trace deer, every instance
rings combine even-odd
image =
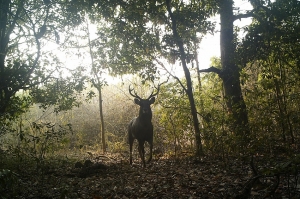
[[[130,121],[128,128],[128,137],[130,149],[130,165],[132,165],[132,148],[135,138],[138,142],[138,149],[141,160],[144,168],[146,167],[145,158],[145,153],[144,146],[145,142],[148,142],[150,147],[150,156],[147,162],[147,165],[152,160],[153,138],[153,134],[152,115],[152,111],[150,106],[155,102],[155,96],[158,94],[160,85],[159,85],[157,89],[157,92],[153,94],[154,90],[147,99],[143,99],[137,95],[137,94],[134,90],[129,87],[129,94],[134,97],[134,103],[140,106],[138,117],[135,118]],[[133,91],[134,93],[131,92]]]

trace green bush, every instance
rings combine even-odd
[[[0,198],[2,199],[9,198],[15,195],[16,194],[17,186],[18,175],[10,170],[6,169],[2,169],[4,170],[0,170]]]

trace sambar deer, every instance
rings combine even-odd
[[[148,142],[150,146],[150,156],[147,162],[148,163],[150,162],[152,158],[153,140],[153,126],[151,121],[152,119],[152,111],[150,105],[154,103],[155,101],[155,96],[158,94],[160,85],[159,85],[157,89],[157,92],[153,94],[154,90],[147,99],[143,99],[137,95],[137,94],[134,90],[129,87],[129,91],[130,95],[134,97],[134,103],[140,106],[139,113],[138,117],[134,118],[129,124],[128,129],[128,134],[130,149],[130,164],[132,164],[132,148],[135,138],[138,142],[138,151],[144,167],[146,167],[145,158],[145,153],[144,146],[145,142]],[[134,91],[134,93],[131,92]]]

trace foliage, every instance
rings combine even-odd
[[[56,125],[52,123],[48,122],[42,122],[40,123],[32,122],[29,127],[23,130],[19,128],[19,133],[17,134],[18,144],[15,146],[10,146],[11,150],[15,153],[22,163],[22,160],[28,158],[34,160],[38,169],[39,169],[45,165],[44,161],[46,156],[53,153],[53,152],[65,147],[69,142],[66,135],[73,132],[71,124],[66,125],[65,127],[60,125]]]
[[[299,18],[299,2],[295,1],[276,1],[274,2],[269,2],[267,9],[260,6],[256,14],[257,16],[251,25],[247,27],[248,33],[242,42],[238,51],[242,58],[240,63],[244,70],[243,75],[244,92],[248,103],[250,120],[253,131],[252,137],[254,144],[258,150],[261,150],[261,145],[265,139],[273,141],[267,143],[270,149],[277,145],[276,140],[281,140],[293,143],[298,135],[298,123],[295,119],[299,111],[297,104],[299,99],[298,97],[299,90],[297,82],[299,81],[298,69],[299,61],[299,44],[298,40]]]
[[[7,112],[4,113],[0,115],[0,137],[6,134],[6,133],[10,133],[14,131],[13,125],[15,120],[17,120],[24,112],[28,111],[28,110],[32,103],[32,98],[25,93],[27,92],[23,92],[23,95],[19,94],[12,97],[11,97],[10,101],[12,102],[7,108]],[[10,114],[12,111],[14,114],[15,115]]]
[[[223,154],[236,144],[230,140],[232,139],[230,134],[229,127],[227,111],[226,105],[224,99],[224,95],[222,89],[222,82],[216,74],[211,73],[206,75],[202,77],[202,85],[201,91],[198,95],[201,101],[201,108],[199,108],[200,112],[199,114],[201,118],[203,138],[205,144],[204,146],[208,153],[217,154]]]
[[[285,63],[289,63],[296,70],[295,66],[299,61],[299,49],[298,34],[300,26],[299,25],[299,1],[288,0],[290,1],[279,0],[268,4],[268,9],[259,9],[254,20],[250,26],[246,28],[248,32],[242,43],[240,50],[243,54],[242,55],[243,59],[240,59],[244,62],[242,63],[251,62],[254,60],[264,60],[273,55],[274,61],[279,59]]]
[[[144,1],[116,2],[112,5],[99,1],[94,1],[98,3],[97,11],[102,14],[110,26],[105,28],[99,27],[99,34],[102,38],[105,37],[103,46],[109,46],[108,56],[107,60],[110,68],[114,74],[119,74],[140,72],[140,75],[145,79],[153,80],[153,76],[157,70],[154,59],[165,58],[172,64],[179,59],[179,53],[173,37],[170,25],[170,20],[166,15],[167,12],[165,2],[161,1]],[[178,21],[178,30],[185,43],[186,52],[191,52],[195,41],[200,42],[196,39],[198,33],[204,34],[213,30],[213,24],[209,21],[205,20],[214,10],[214,6],[200,2],[195,3],[181,2],[174,1],[172,4],[177,11],[175,16]],[[188,59],[191,60],[193,55],[188,54]],[[131,10],[131,12],[126,11]]]
[[[77,8],[81,4],[74,4],[74,2],[44,1],[40,1],[32,0],[28,1],[20,0],[22,1],[11,0],[9,1],[1,1],[1,8],[0,12],[1,20],[0,29],[1,41],[0,55],[1,53],[0,64],[0,117],[12,119],[27,110],[23,106],[24,100],[18,97],[18,92],[30,90],[39,86],[49,80],[55,78],[56,74],[61,72],[62,64],[58,54],[54,51],[59,44],[62,48],[70,41],[64,34],[81,23],[83,15],[82,10]]]
[[[7,169],[4,169],[0,170],[0,198],[3,199],[7,198],[10,196],[15,196],[17,191],[17,187],[16,186],[18,178],[18,175],[12,171]]]
[[[247,135],[248,143],[241,148],[241,139],[232,132],[233,118],[226,106],[226,99],[223,87],[225,82],[220,80],[222,62],[215,57],[212,64],[220,74],[207,74],[201,77],[198,83],[193,79],[192,93],[195,97],[195,103],[200,124],[202,145],[207,156],[202,158],[200,163],[189,159],[185,162],[180,159],[190,153],[195,140],[192,117],[190,111],[189,100],[185,94],[185,86],[188,81],[177,77],[161,87],[159,97],[153,108],[153,118],[155,139],[154,150],[162,154],[155,156],[153,164],[141,171],[137,163],[132,167],[128,168],[128,147],[126,137],[128,123],[138,112],[136,107],[128,95],[128,86],[123,76],[122,83],[103,87],[106,83],[101,79],[107,71],[114,75],[131,73],[138,74],[143,77],[132,84],[139,85],[147,80],[154,80],[158,70],[156,63],[160,63],[167,69],[169,64],[177,64],[180,59],[179,48],[171,30],[171,21],[167,13],[165,1],[56,1],[31,1],[1,1],[1,5],[9,5],[12,13],[8,15],[6,30],[14,24],[14,16],[19,16],[7,43],[4,63],[4,70],[0,71],[1,107],[6,109],[0,116],[1,147],[13,155],[17,155],[19,175],[5,162],[9,170],[0,170],[0,184],[10,186],[1,191],[14,190],[17,181],[29,186],[19,192],[23,197],[37,187],[46,190],[58,197],[97,197],[100,193],[102,197],[164,197],[171,193],[175,197],[193,196],[200,197],[232,198],[237,193],[244,189],[254,180],[260,180],[265,187],[251,186],[248,196],[258,197],[270,192],[273,197],[297,197],[299,162],[298,152],[300,100],[299,89],[299,0],[253,1],[254,9],[243,16],[237,15],[233,17],[254,16],[252,24],[245,29],[246,37],[240,41],[236,38],[237,49],[235,58],[242,88],[242,96],[246,103],[251,134]],[[109,152],[119,153],[122,157],[112,158],[104,158],[114,161],[108,172],[97,171],[95,176],[77,179],[76,170],[69,166],[67,170],[61,168],[49,169],[48,161],[52,153],[62,150],[65,157],[69,157],[70,152],[66,147],[100,162],[105,155],[97,153],[101,150],[99,131],[99,114],[96,108],[100,102],[95,97],[95,89],[87,91],[85,81],[89,79],[87,67],[91,64],[87,59],[67,77],[61,70],[63,64],[54,53],[47,50],[47,45],[51,43],[59,43],[64,50],[77,49],[71,52],[79,57],[87,56],[87,43],[77,41],[89,39],[89,52],[94,62],[91,72],[100,76],[92,81],[94,87],[103,89],[103,112],[106,129],[107,147]],[[217,11],[217,1],[170,1],[179,36],[184,41],[183,46],[189,70],[193,72],[194,46],[200,42],[202,35],[213,30],[213,23],[206,19]],[[98,38],[88,38],[86,30],[87,15],[98,25]],[[248,176],[255,169],[249,170],[249,156],[254,154],[261,159],[258,176]],[[35,112],[39,105],[46,115],[50,109],[56,114],[42,120],[28,117],[24,119],[24,113],[31,109],[33,116],[42,117]],[[25,159],[32,161],[27,165],[38,167],[40,176],[24,174]],[[9,132],[10,136],[15,135],[6,146],[4,132]],[[138,88],[145,96],[149,90],[148,85]],[[162,159],[174,154],[177,159]],[[42,36],[44,23],[47,30]],[[31,194],[37,196],[38,190]],[[279,186],[272,188],[279,181]],[[57,186],[57,175],[60,180]],[[267,191],[271,187],[273,192]]]
[[[192,144],[191,140],[193,140],[192,120],[188,104],[188,100],[183,89],[180,84],[175,82],[172,82],[165,85],[161,88],[159,104],[160,106],[157,113],[159,120],[158,124],[161,129],[160,136],[160,140],[165,140],[162,146],[167,146],[169,147],[164,147],[166,152],[170,151],[171,152],[177,153],[178,149],[183,148],[181,149],[185,150],[189,148],[187,143]]]
[[[84,85],[86,77],[81,75],[82,74],[77,74],[76,76],[64,78],[58,78],[48,82],[42,87],[36,87],[31,89],[30,93],[33,99],[33,103],[40,104],[40,108],[46,109],[54,105],[54,112],[57,113],[63,111],[69,110],[80,105],[79,99],[81,98],[82,93],[86,86]]]

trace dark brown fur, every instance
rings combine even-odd
[[[145,159],[145,153],[144,146],[145,142],[148,142],[150,146],[150,156],[147,162],[148,163],[150,162],[152,158],[153,140],[153,126],[151,121],[152,119],[152,111],[150,106],[155,102],[155,97],[153,97],[159,93],[157,91],[157,93],[153,95],[153,91],[151,94],[148,99],[143,99],[139,97],[136,93],[132,94],[131,90],[129,87],[129,92],[134,98],[135,96],[134,103],[140,106],[139,112],[139,116],[133,119],[130,123],[128,127],[128,137],[130,148],[130,164],[132,164],[132,148],[135,138],[138,142],[138,151],[144,167],[146,166]]]

